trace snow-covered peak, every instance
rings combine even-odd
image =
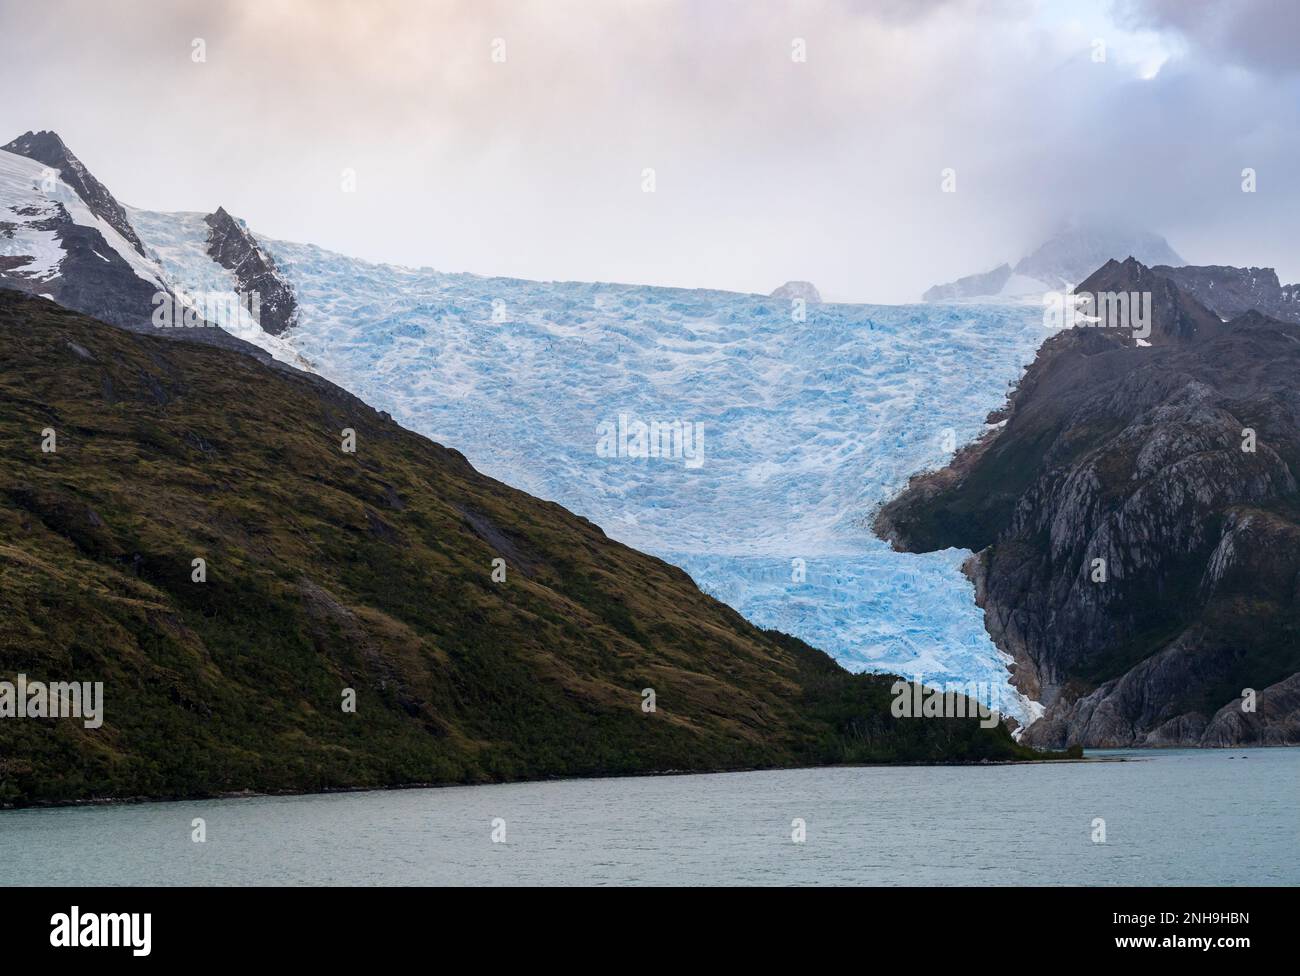
[[[68,265],[90,256],[108,265],[124,265],[126,271],[154,290],[164,288],[162,270],[113,225],[91,209],[77,190],[46,163],[0,149],[0,273],[15,287],[40,293],[34,284],[69,278],[74,270]],[[131,228],[123,212],[122,221]]]
[[[927,302],[1037,300],[1046,292],[1076,285],[1111,259],[1121,260],[1132,257],[1146,265],[1181,265],[1185,263],[1162,236],[1148,231],[1133,231],[1105,225],[1066,224],[1013,266],[1005,263],[987,272],[969,275],[946,284],[933,286],[922,295]]]
[[[113,228],[141,257],[145,256],[144,248],[126,216],[124,209],[102,183],[94,177],[57,134],[51,131],[33,132],[29,131],[3,147],[3,151],[28,158],[57,171],[63,183],[74,191],[90,212]]]
[[[1014,269],[1017,274],[1051,283],[1058,288],[1062,283],[1077,284],[1110,259],[1122,260],[1131,257],[1148,266],[1163,265],[1177,266],[1185,263],[1162,236],[1148,231],[1127,231],[1095,226],[1078,226],[1064,228],[1018,262]]]
[[[200,214],[190,223],[178,214],[168,221],[168,230],[180,228],[186,235],[179,249],[194,260],[180,262],[187,274],[176,278],[155,249],[145,247],[128,211],[92,176],[55,133],[27,133],[0,151],[0,287],[33,293],[121,328],[242,350],[262,358],[267,350],[292,364],[296,358],[258,325],[265,318],[287,328],[296,313],[291,291],[244,228],[224,211],[218,223],[230,233],[217,235]],[[165,247],[169,240],[165,233],[158,238]],[[225,259],[238,273],[222,266]]]

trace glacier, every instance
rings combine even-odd
[[[978,437],[1047,334],[1039,305],[893,305],[809,304],[803,314],[788,300],[720,291],[598,283],[526,281],[369,263],[319,248],[258,237],[297,292],[300,324],[277,338],[241,327],[241,336],[344,387],[409,428],[460,451],[482,472],[593,520],[613,538],[680,566],[705,590],[758,625],[796,635],[852,669],[894,672],[935,684],[978,683],[991,705],[1025,723],[1040,712],[1008,684],[1007,657],[990,641],[960,565],[968,553],[957,550],[921,555],[895,553],[869,530],[871,513],[915,472],[944,464],[958,446]],[[193,291],[226,284],[205,254],[202,215],[130,211],[131,222],[172,283]],[[694,425],[704,448],[698,466],[679,456],[637,457],[601,448],[604,435],[639,424]]]

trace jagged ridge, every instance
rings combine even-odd
[[[234,274],[238,291],[245,295],[256,294],[259,298],[260,313],[257,322],[264,331],[276,336],[295,325],[298,309],[292,287],[276,269],[274,263],[244,226],[221,207],[216,211],[204,219],[209,228],[208,253],[219,264]]]

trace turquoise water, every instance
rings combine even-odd
[[[0,812],[0,884],[326,885],[819,884],[852,885],[1275,885],[1300,883],[1300,749],[1098,752],[1135,761],[975,767],[863,767],[614,779]],[[193,818],[206,821],[206,843],[192,842]],[[1106,843],[1093,843],[1094,818],[1105,819]],[[806,841],[792,842],[792,820],[806,823]],[[491,841],[496,819],[504,820],[505,843]]]

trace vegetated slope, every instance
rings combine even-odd
[[[0,291],[0,679],[104,681],[104,726],[91,730],[75,719],[0,719],[0,800],[22,803],[114,796],[194,796],[246,789],[268,791],[851,761],[1004,759],[1028,754],[1001,727],[986,731],[970,720],[896,720],[889,715],[889,677],[849,675],[825,655],[791,638],[757,629],[697,589],[683,571],[614,542],[585,519],[477,474],[461,455],[422,438],[319,379],[283,372],[234,352],[127,333],[31,297]],[[193,559],[206,559],[207,582],[192,582]],[[343,429],[356,430],[356,454],[341,450]],[[40,451],[45,428],[56,431],[57,451]],[[346,688],[356,690],[356,713],[341,708]],[[491,579],[496,558],[506,560],[506,582]],[[642,710],[645,688],[655,689],[656,711]]]
[[[1109,263],[1080,286],[1080,292],[1150,291],[1154,299],[1150,346],[1138,347],[1127,332],[1112,328],[1075,328],[1048,340],[1000,416],[1007,423],[960,453],[948,468],[915,478],[907,491],[881,511],[876,528],[899,548],[916,550],[960,545],[979,554],[968,564],[991,635],[1016,661],[1015,684],[1047,706],[1046,716],[1026,730],[1024,741],[1041,746],[1211,745],[1300,743],[1300,501],[1295,474],[1300,464],[1300,328],[1250,311],[1225,325],[1168,277],[1131,260]],[[1259,692],[1256,710],[1241,707],[1246,688]]]

